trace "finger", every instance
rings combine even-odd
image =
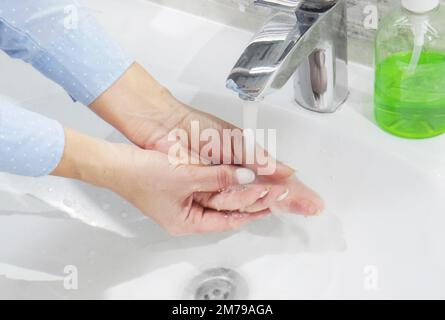
[[[307,216],[316,216],[321,215],[324,210],[324,205],[321,199],[317,197],[307,197],[299,195],[294,192],[290,191],[288,198],[282,201],[278,201],[271,205],[269,208],[275,212],[292,213],[301,214]]]
[[[243,185],[249,184],[255,181],[256,177],[254,172],[249,169],[225,165],[220,166],[189,166],[188,169],[191,180],[192,192],[216,192],[224,190],[232,186]]]
[[[239,212],[225,213],[211,209],[207,209],[199,220],[195,222],[194,232],[199,233],[203,233],[224,232],[238,229],[243,226],[254,221],[265,217],[270,214],[270,210],[262,211],[264,212],[252,213]]]
[[[249,140],[243,134],[243,130],[210,115],[199,112],[196,112],[196,117],[195,121],[199,121],[201,129],[215,128],[220,136],[218,147],[220,152],[211,153],[210,155],[206,152],[202,152],[204,147],[208,147],[208,142],[200,141],[195,144],[188,143],[183,147],[188,149],[188,156],[186,152],[182,152],[180,158],[184,158],[188,159],[190,164],[190,158],[197,158],[198,163],[206,165],[210,163],[219,164],[224,164],[241,165],[252,170],[258,175],[264,175],[273,180],[279,180],[287,178],[294,174],[295,170],[279,161],[278,161],[259,145],[254,143],[254,148],[251,148]],[[167,136],[158,139],[153,147],[157,150],[170,155],[171,148],[178,145],[176,141],[168,141]],[[228,141],[224,137],[224,130],[230,130],[231,136]],[[248,157],[252,152],[255,157]],[[230,142],[230,146],[224,145]]]
[[[267,187],[260,185],[250,185],[246,186],[231,187],[220,193],[197,193],[194,197],[195,201],[202,205],[204,207],[214,209],[218,211],[247,211],[243,209],[251,206],[262,198],[266,197],[269,192]],[[255,212],[264,210],[265,209],[257,210]]]
[[[167,155],[170,162],[174,164],[195,165],[210,165],[211,161],[201,157],[197,151],[191,150],[187,144],[182,144],[175,141],[170,141],[166,136],[156,142],[152,147],[154,150],[158,151]]]
[[[255,149],[254,151],[255,157],[249,157],[255,159],[252,162],[247,155],[250,152],[245,149],[244,150],[243,166],[252,170],[259,176],[265,177],[273,181],[276,181],[288,178],[295,174],[295,170],[292,168],[277,160],[272,156],[263,148],[259,144],[255,144]],[[235,154],[235,158],[241,156]]]
[[[250,206],[246,207],[245,210],[247,212],[257,212],[272,208],[275,204],[277,202],[281,201],[285,198],[287,198],[289,193],[289,189],[285,186],[279,185],[266,185],[269,190],[268,194],[264,197],[258,200]]]
[[[294,178],[289,179],[280,186],[287,188],[286,191],[275,199],[271,198],[267,206],[275,212],[297,213],[309,216],[318,215],[322,213],[324,209],[324,203],[318,194],[294,177]]]
[[[271,180],[281,180],[291,177],[295,172],[295,170],[288,166],[277,160],[266,150],[255,141],[255,133],[251,130],[242,130],[236,127],[226,124],[232,132],[232,136],[230,140],[230,152],[227,152],[227,145],[224,145],[220,159],[212,159],[213,162],[220,161],[225,164],[229,163],[241,165],[254,171],[258,175],[266,176]],[[223,143],[228,143],[226,138],[220,142]]]

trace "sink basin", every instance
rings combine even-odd
[[[378,299],[445,298],[445,233],[445,205],[443,201],[445,186],[445,136],[423,141],[409,141],[390,136],[378,129],[372,118],[372,69],[352,63],[350,67],[351,97],[338,113],[330,115],[315,114],[298,107],[292,100],[292,88],[288,87],[260,104],[259,128],[277,129],[278,157],[296,169],[299,177],[323,196],[328,207],[323,216],[309,219],[281,214],[272,216],[232,233],[172,238],[127,203],[110,192],[73,181],[51,177],[34,179],[0,175],[0,298],[43,298],[174,299],[187,297],[187,283],[209,268],[228,268],[237,272],[245,281],[245,298],[256,299]],[[99,19],[140,62],[186,103],[241,126],[242,120],[241,100],[224,88],[225,77],[252,34],[144,1],[90,0],[89,5],[101,11]],[[26,107],[59,119],[64,125],[113,141],[123,141],[122,137],[86,108],[74,103],[57,87],[41,77],[29,67],[1,56],[0,92],[17,99]],[[78,288],[70,291],[63,283],[69,272],[66,266],[73,266],[78,272]],[[181,30],[171,28],[181,24]]]

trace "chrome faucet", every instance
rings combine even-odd
[[[227,80],[227,87],[237,92],[242,100],[257,101],[261,100],[267,95],[282,88],[294,74],[295,101],[300,105],[310,110],[323,113],[335,112],[348,97],[347,42],[346,5],[344,0],[254,0],[255,5],[266,6],[280,12],[271,17],[251,41],[232,70]]]

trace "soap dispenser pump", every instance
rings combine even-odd
[[[380,127],[393,134],[401,137],[417,139],[433,137],[445,133],[445,14],[439,0],[401,0],[401,6],[382,20],[377,33],[375,49],[376,77],[375,82],[375,114],[376,120]]]

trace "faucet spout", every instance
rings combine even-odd
[[[347,73],[346,5],[343,0],[313,0],[299,1],[267,0],[256,0],[258,4],[273,7],[273,3],[278,2],[277,7],[280,12],[271,17],[257,34],[253,38],[232,70],[227,80],[227,87],[237,92],[241,98],[253,101],[261,100],[269,94],[282,88],[294,74],[295,76],[295,100],[304,107],[319,112],[333,112],[345,101],[348,94]]]

